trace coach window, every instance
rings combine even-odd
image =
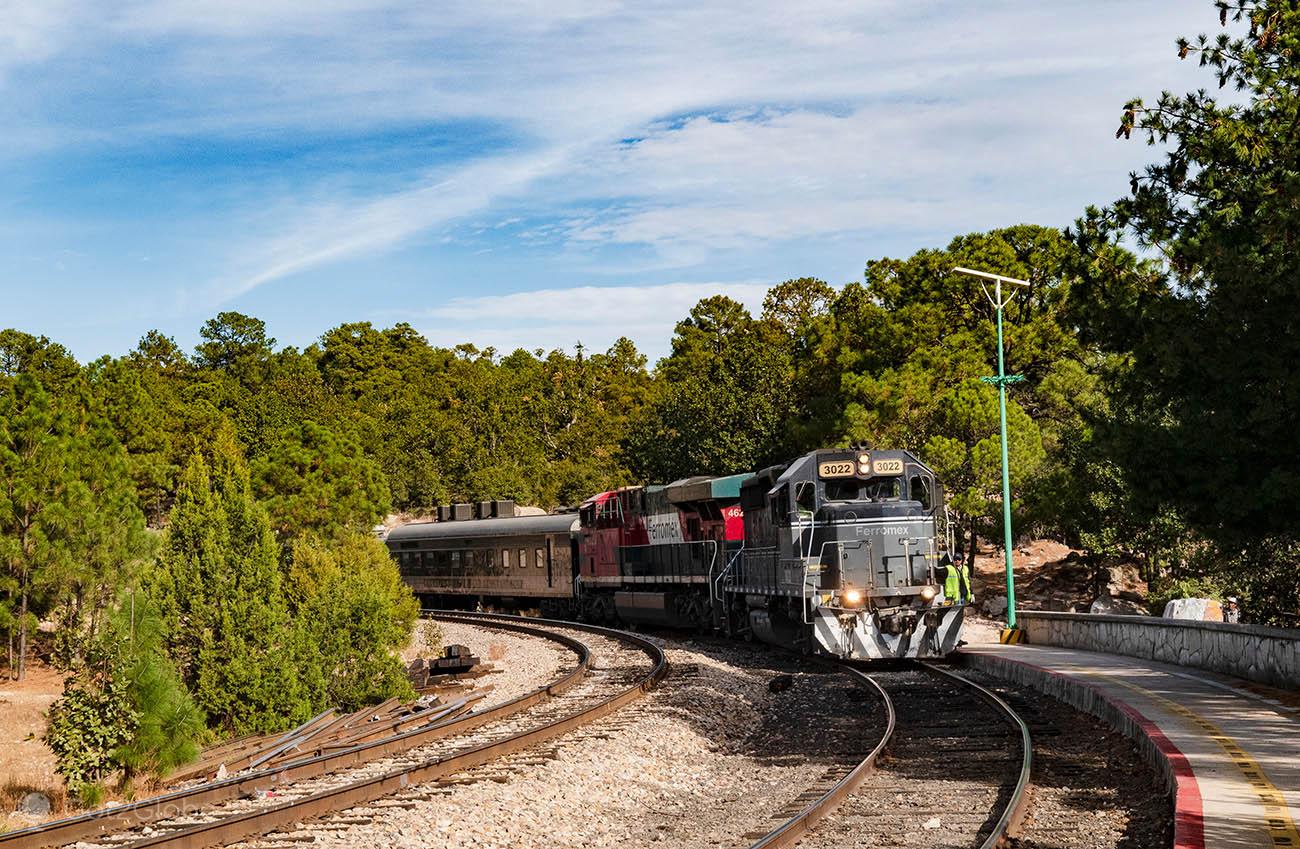
[[[527,549],[521,548],[516,551],[518,556],[517,563],[517,568],[521,570],[527,568]]]
[[[913,475],[909,481],[910,499],[921,504],[922,509],[927,510],[931,509],[932,501],[929,484],[927,479],[920,475]]]
[[[486,550],[486,565],[489,572],[494,571],[496,567],[496,551],[492,549]]]
[[[510,567],[510,550],[506,549],[501,549],[501,564],[503,571],[509,571]]]
[[[544,549],[540,547],[534,549],[535,565],[538,568],[545,568],[545,556]]]

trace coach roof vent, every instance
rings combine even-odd
[[[473,506],[467,503],[451,504],[451,513],[450,520],[457,521],[468,520],[473,518]]]
[[[438,505],[436,515],[439,522],[451,521],[451,509],[450,505]]]
[[[491,504],[492,508],[491,515],[498,518],[511,518],[516,516],[516,506],[514,500],[494,500]]]

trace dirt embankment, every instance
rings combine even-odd
[[[1108,612],[1145,615],[1147,584],[1132,564],[1102,565],[1084,557],[1082,552],[1052,540],[1035,540],[1012,549],[1018,609],[1076,612]],[[988,545],[974,558],[973,579],[977,605],[989,615],[998,616],[1004,613],[1006,605],[1005,564],[1002,549]]]
[[[62,694],[63,676],[44,664],[33,662],[28,668],[26,677],[22,682],[12,681],[6,675],[0,678],[0,829],[16,826],[17,822],[9,822],[19,801],[25,794],[35,791],[50,796],[55,814],[66,808],[66,792],[62,780],[56,772],[53,754],[42,739],[46,723],[45,714],[52,703]]]

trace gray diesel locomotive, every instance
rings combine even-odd
[[[943,492],[931,470],[905,450],[818,450],[753,475],[685,479],[665,486],[630,487],[591,496],[575,514],[507,518],[497,503],[481,503],[480,519],[468,519],[469,505],[448,509],[445,520],[396,528],[386,539],[404,578],[427,605],[447,606],[474,604],[510,609],[535,608],[547,615],[606,622],[714,629],[794,648],[859,659],[943,656],[956,646],[964,609],[961,599],[944,599],[941,555],[946,548]]]
[[[813,648],[839,657],[865,659],[944,656],[956,646],[964,610],[961,600],[943,598],[944,576],[939,557],[946,548],[942,490],[932,471],[909,452],[893,450],[822,450],[802,456],[786,466],[765,469],[741,484],[740,503],[744,513],[744,543],[717,582],[726,605],[731,628],[748,628],[754,636],[773,643]]]

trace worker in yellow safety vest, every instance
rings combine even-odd
[[[950,559],[946,554],[943,560],[945,571],[944,593],[946,602],[950,604],[974,602],[969,567],[961,551],[957,551]]]

